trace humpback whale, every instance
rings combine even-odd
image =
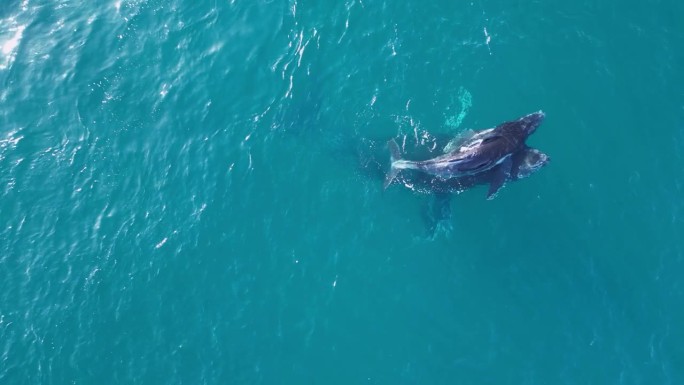
[[[491,185],[493,180],[499,180],[497,170],[491,169],[482,173],[453,178],[445,180],[419,170],[412,170],[408,169],[396,174],[393,183],[401,185],[417,193],[431,196],[428,206],[423,212],[423,218],[426,222],[429,234],[436,235],[437,229],[451,228],[451,199],[454,194],[458,194],[479,185]],[[353,145],[361,174],[374,180],[384,180],[389,162],[383,152],[387,139],[361,137]],[[427,132],[416,141],[411,137],[401,137],[396,139],[418,156],[424,158],[435,157],[450,151],[455,146],[477,138],[469,133],[455,138],[451,135],[434,135]],[[525,146],[519,151],[511,155],[511,169],[501,185],[510,181],[515,181],[526,178],[539,171],[550,162],[550,156],[537,149]],[[490,200],[494,197],[497,190],[486,194]]]
[[[468,137],[462,138],[460,145],[446,153],[430,159],[419,161],[402,159],[397,142],[391,139],[388,143],[391,155],[391,168],[385,179],[384,187],[389,186],[400,170],[409,169],[416,170],[433,176],[441,180],[447,180],[453,178],[466,177],[492,170],[489,196],[493,196],[501,187],[510,176],[513,166],[512,155],[527,148],[525,142],[541,123],[546,115],[541,110],[513,121],[505,122],[493,128],[479,131]]]
[[[508,181],[516,181],[528,177],[536,172],[546,165],[550,160],[550,156],[535,148],[525,146],[522,150],[517,151],[510,156],[511,164],[510,172],[505,175],[505,179],[500,181],[500,171],[494,168],[481,173],[443,180],[425,173],[417,172],[399,175],[394,180],[416,191],[431,193],[446,194],[459,193],[478,185],[490,185],[490,189],[487,193],[487,200],[493,199],[501,187]]]
[[[395,180],[414,191],[430,194],[433,198],[423,212],[423,219],[432,238],[442,231],[450,232],[452,228],[451,217],[451,196],[460,193],[478,185],[491,185],[486,198],[491,201],[506,181],[515,181],[526,178],[535,173],[549,163],[551,157],[535,148],[527,147],[511,155],[511,170],[503,182],[499,183],[500,174],[494,169],[477,174],[443,180],[422,172],[404,172],[397,176]],[[491,186],[498,186],[495,190]]]
[[[495,170],[491,169],[482,173],[474,175],[442,181],[437,178],[426,178],[427,174],[417,173],[418,179],[412,178],[401,180],[404,184],[416,190],[432,193],[434,197],[423,216],[430,233],[434,236],[440,228],[449,231],[451,227],[451,196],[455,193],[459,193],[477,185],[485,185],[490,183],[497,178]],[[514,181],[526,178],[538,171],[550,161],[550,157],[537,149],[528,147],[511,155],[512,165],[510,174],[506,181]],[[487,195],[487,199],[492,199],[497,194],[490,191]],[[401,175],[397,179],[399,180],[405,176]]]

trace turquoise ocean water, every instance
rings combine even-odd
[[[81,1],[2,0],[0,4],[0,384],[684,384],[684,109],[684,1],[478,1],[146,0]],[[434,198],[396,184],[383,191],[382,176],[360,163],[359,147],[385,167],[390,155],[382,143],[393,137],[419,141],[432,135],[486,128],[540,109],[548,116],[528,143],[551,155],[551,163],[528,179],[508,184],[493,201],[485,200],[486,187],[476,187],[451,199],[451,229],[430,233],[426,217]]]

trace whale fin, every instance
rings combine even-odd
[[[390,170],[387,174],[384,183],[385,190],[392,182],[396,177],[399,171],[399,169],[395,167],[395,162],[401,159],[401,155],[399,147],[395,140],[392,139],[387,142],[390,152],[390,158],[391,166]]]
[[[492,170],[493,176],[487,194],[487,200],[491,200],[495,197],[497,193],[504,185],[506,181],[510,178],[513,163],[510,155],[502,163],[497,166]]]

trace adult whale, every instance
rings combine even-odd
[[[409,169],[416,170],[443,180],[455,178],[472,176],[492,169],[489,196],[493,196],[503,185],[510,175],[513,167],[512,155],[527,148],[525,141],[533,133],[543,120],[545,115],[541,110],[515,120],[503,123],[493,128],[482,130],[463,138],[456,148],[446,153],[427,160],[417,161],[402,159],[398,144],[393,139],[388,142],[391,155],[391,165],[390,170],[385,179],[384,187],[388,187],[401,170]]]
[[[491,169],[482,173],[444,180],[429,174],[414,170],[406,170],[396,175],[393,184],[399,184],[417,193],[430,197],[425,203],[427,204],[421,212],[430,236],[434,236],[441,231],[448,231],[451,227],[451,200],[453,196],[480,185],[490,185],[497,176],[496,171]],[[362,138],[355,145],[361,173],[375,180],[384,178],[388,164],[387,159],[382,156],[383,140],[379,139]],[[527,147],[511,156],[511,171],[506,178],[505,182],[517,181],[528,177],[538,172],[550,162],[550,157],[538,149]],[[412,148],[412,152],[424,157],[430,157],[444,152],[453,147],[453,137],[428,135],[427,139],[414,143],[411,137],[398,138],[407,147]],[[488,193],[488,198],[491,199],[496,195]]]

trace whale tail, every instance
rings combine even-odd
[[[390,170],[387,174],[384,183],[385,190],[392,182],[396,177],[400,169],[396,167],[396,162],[401,160],[401,156],[400,149],[398,145],[394,139],[392,139],[387,142],[390,152],[390,160],[391,166]]]

